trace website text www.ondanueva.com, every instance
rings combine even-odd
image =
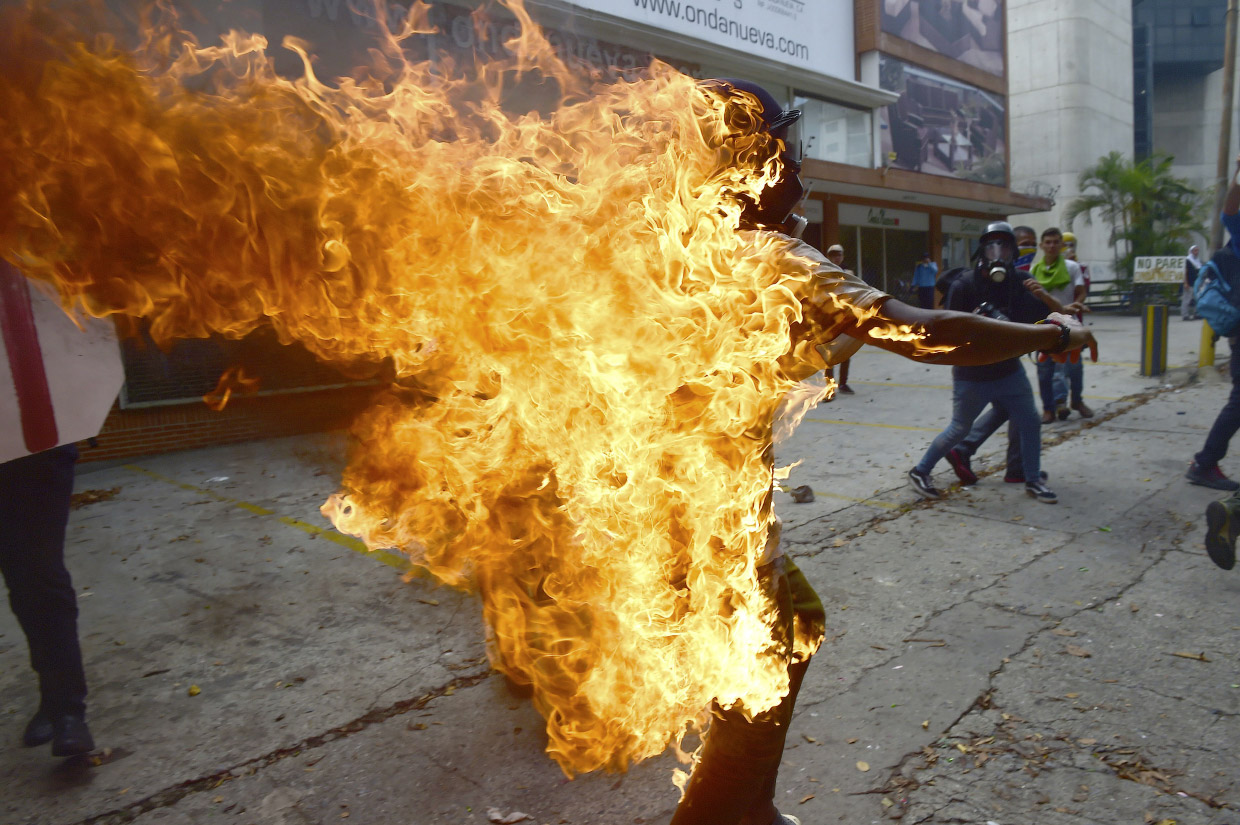
[[[801,60],[808,60],[810,53],[808,45],[775,34],[755,26],[732,19],[715,9],[710,9],[677,0],[632,0],[635,7],[699,26],[715,32],[785,54]]]

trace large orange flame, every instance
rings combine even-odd
[[[53,56],[0,79],[0,254],[57,290],[65,306],[94,315],[146,315],[157,340],[220,332],[239,337],[262,323],[334,363],[391,361],[396,378],[390,392],[360,420],[343,491],[323,507],[338,527],[376,548],[399,548],[443,581],[481,593],[495,666],[532,689],[547,723],[550,753],[567,772],[622,768],[677,743],[713,700],[754,713],[773,706],[786,690],[785,651],[772,649],[771,609],[756,576],[771,520],[771,435],[777,405],[799,376],[786,358],[804,300],[817,301],[827,328],[871,313],[813,293],[813,265],[782,235],[739,232],[735,193],[759,193],[779,172],[749,97],[731,101],[657,61],[638,82],[610,82],[563,64],[514,0],[523,33],[507,57],[482,66],[435,67],[405,59],[401,39],[425,28],[425,6],[415,6],[400,32],[380,38],[366,72],[328,84],[306,71],[294,80],[276,75],[263,37],[233,32],[211,47],[153,24],[141,49],[126,53],[111,40],[40,28],[37,13],[10,27],[16,52]],[[555,92],[555,106],[514,117],[501,106],[507,88],[532,79]]]

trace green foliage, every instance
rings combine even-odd
[[[1076,219],[1081,218],[1086,225],[1092,225],[1095,214],[1111,226],[1109,242],[1113,249],[1116,280],[1126,288],[1131,281],[1134,259],[1139,256],[1160,255],[1182,255],[1191,240],[1191,233],[1202,230],[1202,214],[1207,208],[1207,195],[1197,190],[1187,180],[1175,177],[1170,170],[1174,158],[1164,154],[1155,154],[1136,163],[1114,150],[1082,172],[1077,183],[1082,194],[1069,203],[1064,215],[1066,226],[1071,229]]]

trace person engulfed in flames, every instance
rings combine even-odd
[[[699,81],[657,61],[636,81],[610,81],[563,60],[516,0],[501,0],[521,31],[492,62],[464,65],[411,57],[407,45],[434,27],[426,4],[412,4],[399,32],[382,31],[356,75],[323,83],[313,72],[308,43],[283,41],[304,67],[300,77],[277,73],[265,36],[234,30],[207,47],[171,23],[147,26],[135,51],[34,1],[0,20],[0,254],[73,312],[146,319],[157,343],[219,334],[238,339],[261,327],[356,375],[386,378],[371,408],[354,420],[350,463],[323,514],[372,549],[397,549],[440,582],[479,593],[494,667],[525,687],[546,723],[546,750],[568,774],[622,770],[666,751],[714,715],[673,825],[785,825],[772,803],[777,771],[798,688],[824,633],[822,606],[781,549],[772,498],[773,447],[780,404],[799,382],[869,343],[927,363],[976,365],[1084,343],[1089,335],[1071,318],[1038,327],[906,306],[842,271],[782,229],[802,193],[796,111],[785,111],[766,90],[742,81]]]
[[[740,230],[754,245],[770,242],[772,235],[787,245],[788,257],[812,260],[813,273],[801,297],[803,319],[792,326],[792,345],[780,364],[790,378],[799,379],[847,358],[865,342],[919,361],[949,365],[983,365],[1039,350],[1054,352],[1080,347],[1091,340],[1091,334],[1073,318],[1055,313],[1044,326],[993,320],[976,314],[916,308],[896,300],[838,268],[813,247],[779,234],[803,194],[800,173],[799,110],[784,110],[768,91],[746,80],[720,79],[705,82],[706,89],[732,96],[738,105],[760,108],[760,127],[770,135],[769,150],[781,169],[778,178],[756,200],[745,197]],[[787,651],[788,692],[774,708],[749,718],[738,709],[715,706],[703,748],[671,825],[788,825],[799,821],[778,811],[774,803],[776,778],[795,701],[810,660],[824,637],[826,613],[806,578],[780,550],[779,519],[774,519],[758,572],[779,617],[775,625],[777,648]]]

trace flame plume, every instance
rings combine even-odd
[[[416,5],[400,31],[381,37],[366,71],[328,84],[314,77],[306,43],[285,42],[306,61],[302,77],[277,76],[264,37],[234,31],[212,46],[152,22],[142,47],[126,52],[107,37],[86,38],[33,12],[11,22],[9,60],[20,64],[0,80],[0,254],[57,291],[66,308],[96,316],[146,316],[156,339],[247,333],[263,323],[324,359],[350,366],[391,362],[394,386],[356,425],[356,445],[339,494],[322,508],[338,527],[376,548],[398,547],[442,581],[481,593],[494,666],[534,688],[534,701],[546,719],[550,753],[568,773],[625,767],[677,743],[713,700],[754,714],[774,705],[787,688],[783,651],[772,648],[771,608],[755,573],[771,520],[770,437],[776,406],[794,381],[781,367],[812,268],[785,237],[738,232],[737,193],[756,194],[779,173],[751,99],[727,100],[657,61],[641,81],[610,83],[561,62],[515,0],[522,33],[505,58],[479,66],[432,66],[405,58],[403,40],[426,28],[426,6]],[[500,106],[511,83],[531,79],[559,94],[550,112],[507,115]],[[830,313],[860,312],[840,303]]]

